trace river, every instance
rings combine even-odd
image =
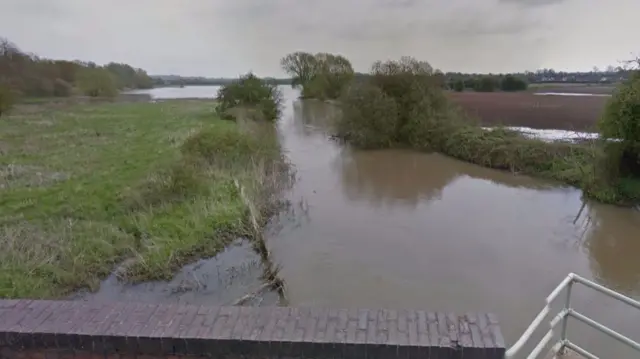
[[[288,195],[292,209],[277,217],[268,232],[268,245],[286,283],[289,305],[380,308],[415,308],[452,312],[489,311],[498,314],[507,343],[514,343],[544,304],[544,299],[569,272],[574,272],[635,298],[640,298],[640,211],[582,201],[580,190],[554,183],[482,168],[439,155],[402,151],[353,151],[327,138],[327,121],[336,113],[331,104],[298,101],[294,90],[284,86],[286,105],[280,128],[284,147],[297,172],[298,181]],[[577,310],[635,339],[640,341],[640,313],[590,290],[576,288],[572,301]],[[569,327],[570,339],[604,358],[637,358],[638,354],[582,325],[572,322]],[[215,87],[186,87],[151,90],[151,95],[158,98],[214,96]]]

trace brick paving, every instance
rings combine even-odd
[[[162,305],[135,303],[107,303],[58,301],[0,300],[0,346],[5,352],[1,357],[15,357],[6,353],[39,353],[46,348],[51,353],[76,353],[76,357],[86,357],[78,353],[93,353],[101,357],[144,355],[159,357],[190,355],[209,357],[272,358],[279,357],[302,358],[460,358],[495,359],[504,357],[505,345],[495,315],[480,313],[470,313],[459,315],[410,310],[382,310],[266,307],[216,307],[181,305]]]

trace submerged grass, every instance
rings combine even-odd
[[[236,182],[247,188],[252,200],[265,213],[274,202],[273,194],[287,176],[287,168],[281,156],[275,130],[255,129],[259,124],[219,120],[213,113],[211,100],[75,105],[53,110],[16,112],[0,121],[0,286],[0,297],[50,298],[62,296],[81,287],[95,288],[103,276],[111,272],[115,265],[126,259],[126,268],[119,272],[132,281],[169,278],[175,270],[194,258],[214,255],[236,237],[250,234],[248,210],[239,193]]]

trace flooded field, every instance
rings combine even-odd
[[[270,269],[248,241],[237,240],[224,251],[212,258],[204,259],[184,267],[175,275],[171,282],[150,282],[138,284],[125,284],[119,281],[116,272],[107,278],[101,285],[98,291],[93,293],[85,291],[73,295],[70,299],[79,300],[106,301],[140,301],[150,303],[184,303],[202,305],[238,305],[271,306],[281,304],[282,299],[278,292],[267,286],[266,275]]]
[[[274,263],[281,269],[278,275],[285,281],[288,303],[293,306],[311,306],[383,308],[410,308],[456,312],[489,311],[498,314],[507,343],[514,343],[544,304],[544,299],[569,272],[574,272],[636,298],[640,298],[640,211],[581,201],[581,191],[553,183],[491,170],[461,162],[440,155],[401,151],[352,151],[327,138],[327,127],[336,112],[335,106],[315,101],[296,101],[297,92],[284,87],[287,106],[280,127],[283,145],[297,172],[297,183],[288,195],[291,207],[272,221],[267,231],[267,243]],[[191,272],[200,278],[205,274],[219,283],[217,261],[222,261],[232,266],[254,261],[242,255],[228,254],[238,248],[232,248],[215,259],[207,261],[198,269],[186,268],[172,283],[141,285],[129,295],[145,300],[181,300],[200,303],[227,302],[251,290],[234,289],[228,294],[224,285],[215,284],[183,296],[167,293]],[[584,288],[576,288],[574,292],[574,305],[579,311],[620,331],[635,340],[640,339],[640,313]],[[637,358],[637,354],[592,330],[572,322],[569,328],[570,339],[604,358]],[[157,89],[163,96],[194,97],[190,87],[182,89]],[[216,88],[199,87],[197,93],[215,95]],[[252,288],[260,287],[258,274],[249,277]],[[278,303],[264,299],[264,303]]]
[[[597,122],[610,96],[606,95],[581,94],[547,93],[543,90],[536,94],[527,92],[512,93],[504,92],[487,93],[475,92],[448,93],[449,98],[464,109],[468,114],[478,119],[482,125],[487,126],[502,125],[528,127],[539,129],[546,129],[550,128],[577,131],[595,131]]]

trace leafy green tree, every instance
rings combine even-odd
[[[463,92],[465,88],[465,85],[463,80],[459,79],[455,81],[454,80],[452,89],[457,92]]]
[[[640,177],[640,70],[633,73],[630,79],[620,85],[608,103],[601,119],[598,124],[602,138],[612,140],[605,146],[609,160],[610,173],[613,177],[626,176]]]
[[[373,64],[370,76],[353,83],[343,95],[341,99],[343,114],[337,124],[337,135],[360,147],[388,147],[396,145],[406,146],[407,145],[422,149],[434,146],[446,138],[437,132],[441,122],[450,122],[443,116],[451,110],[441,86],[441,81],[429,63],[409,57],[403,57],[397,61],[377,62]]]
[[[511,74],[509,74],[502,78],[500,83],[500,87],[502,91],[513,92],[518,91],[522,91],[526,90],[528,86],[527,82],[523,79],[515,76]]]
[[[231,110],[239,109],[258,110],[265,120],[271,121],[275,121],[279,118],[282,108],[282,95],[277,87],[277,85],[263,81],[251,72],[220,88],[216,97],[218,104],[217,111],[224,117],[229,117]]]
[[[292,77],[292,86],[295,87],[304,86],[304,84],[308,84],[311,79],[317,74],[317,62],[315,56],[312,54],[304,52],[294,52],[281,59],[281,66],[284,71]]]
[[[436,84],[438,86],[444,89],[447,87],[447,83],[445,74],[441,71],[439,70],[435,70],[433,74],[434,81]]]
[[[480,92],[493,92],[498,88],[498,84],[495,78],[491,76],[482,76],[475,84],[475,91]]]
[[[295,87],[302,87],[302,97],[308,97],[324,99],[334,99],[338,98],[345,87],[353,80],[355,73],[351,64],[344,56],[325,53],[318,53],[314,55],[302,52],[297,52],[286,56],[281,61],[281,65],[284,71],[288,73],[292,78],[292,85]]]
[[[336,135],[360,148],[388,148],[397,142],[395,130],[398,126],[398,108],[395,100],[386,94],[378,87],[369,82],[354,82],[344,92],[341,99],[343,116],[336,122]]]
[[[149,89],[153,88],[154,83],[152,78],[145,71],[141,69],[136,69],[136,71],[133,80],[134,87],[138,89]]]
[[[67,82],[64,80],[60,79],[56,79],[53,84],[53,95],[57,97],[67,97],[72,95],[73,89],[72,85]]]
[[[145,89],[153,87],[153,81],[144,70],[134,68],[128,64],[116,63],[110,63],[105,66],[105,68],[114,75],[117,85],[119,89],[131,88],[140,89]]]
[[[474,77],[468,77],[463,80],[465,89],[471,89],[475,90],[478,82],[478,79]]]
[[[57,68],[59,78],[69,84],[75,83],[76,79],[76,75],[80,69],[83,67],[77,62],[62,60],[58,60],[53,63]]]
[[[77,84],[83,94],[92,97],[115,97],[118,92],[116,81],[111,73],[104,68],[98,67],[89,67],[81,70],[78,74]]]

